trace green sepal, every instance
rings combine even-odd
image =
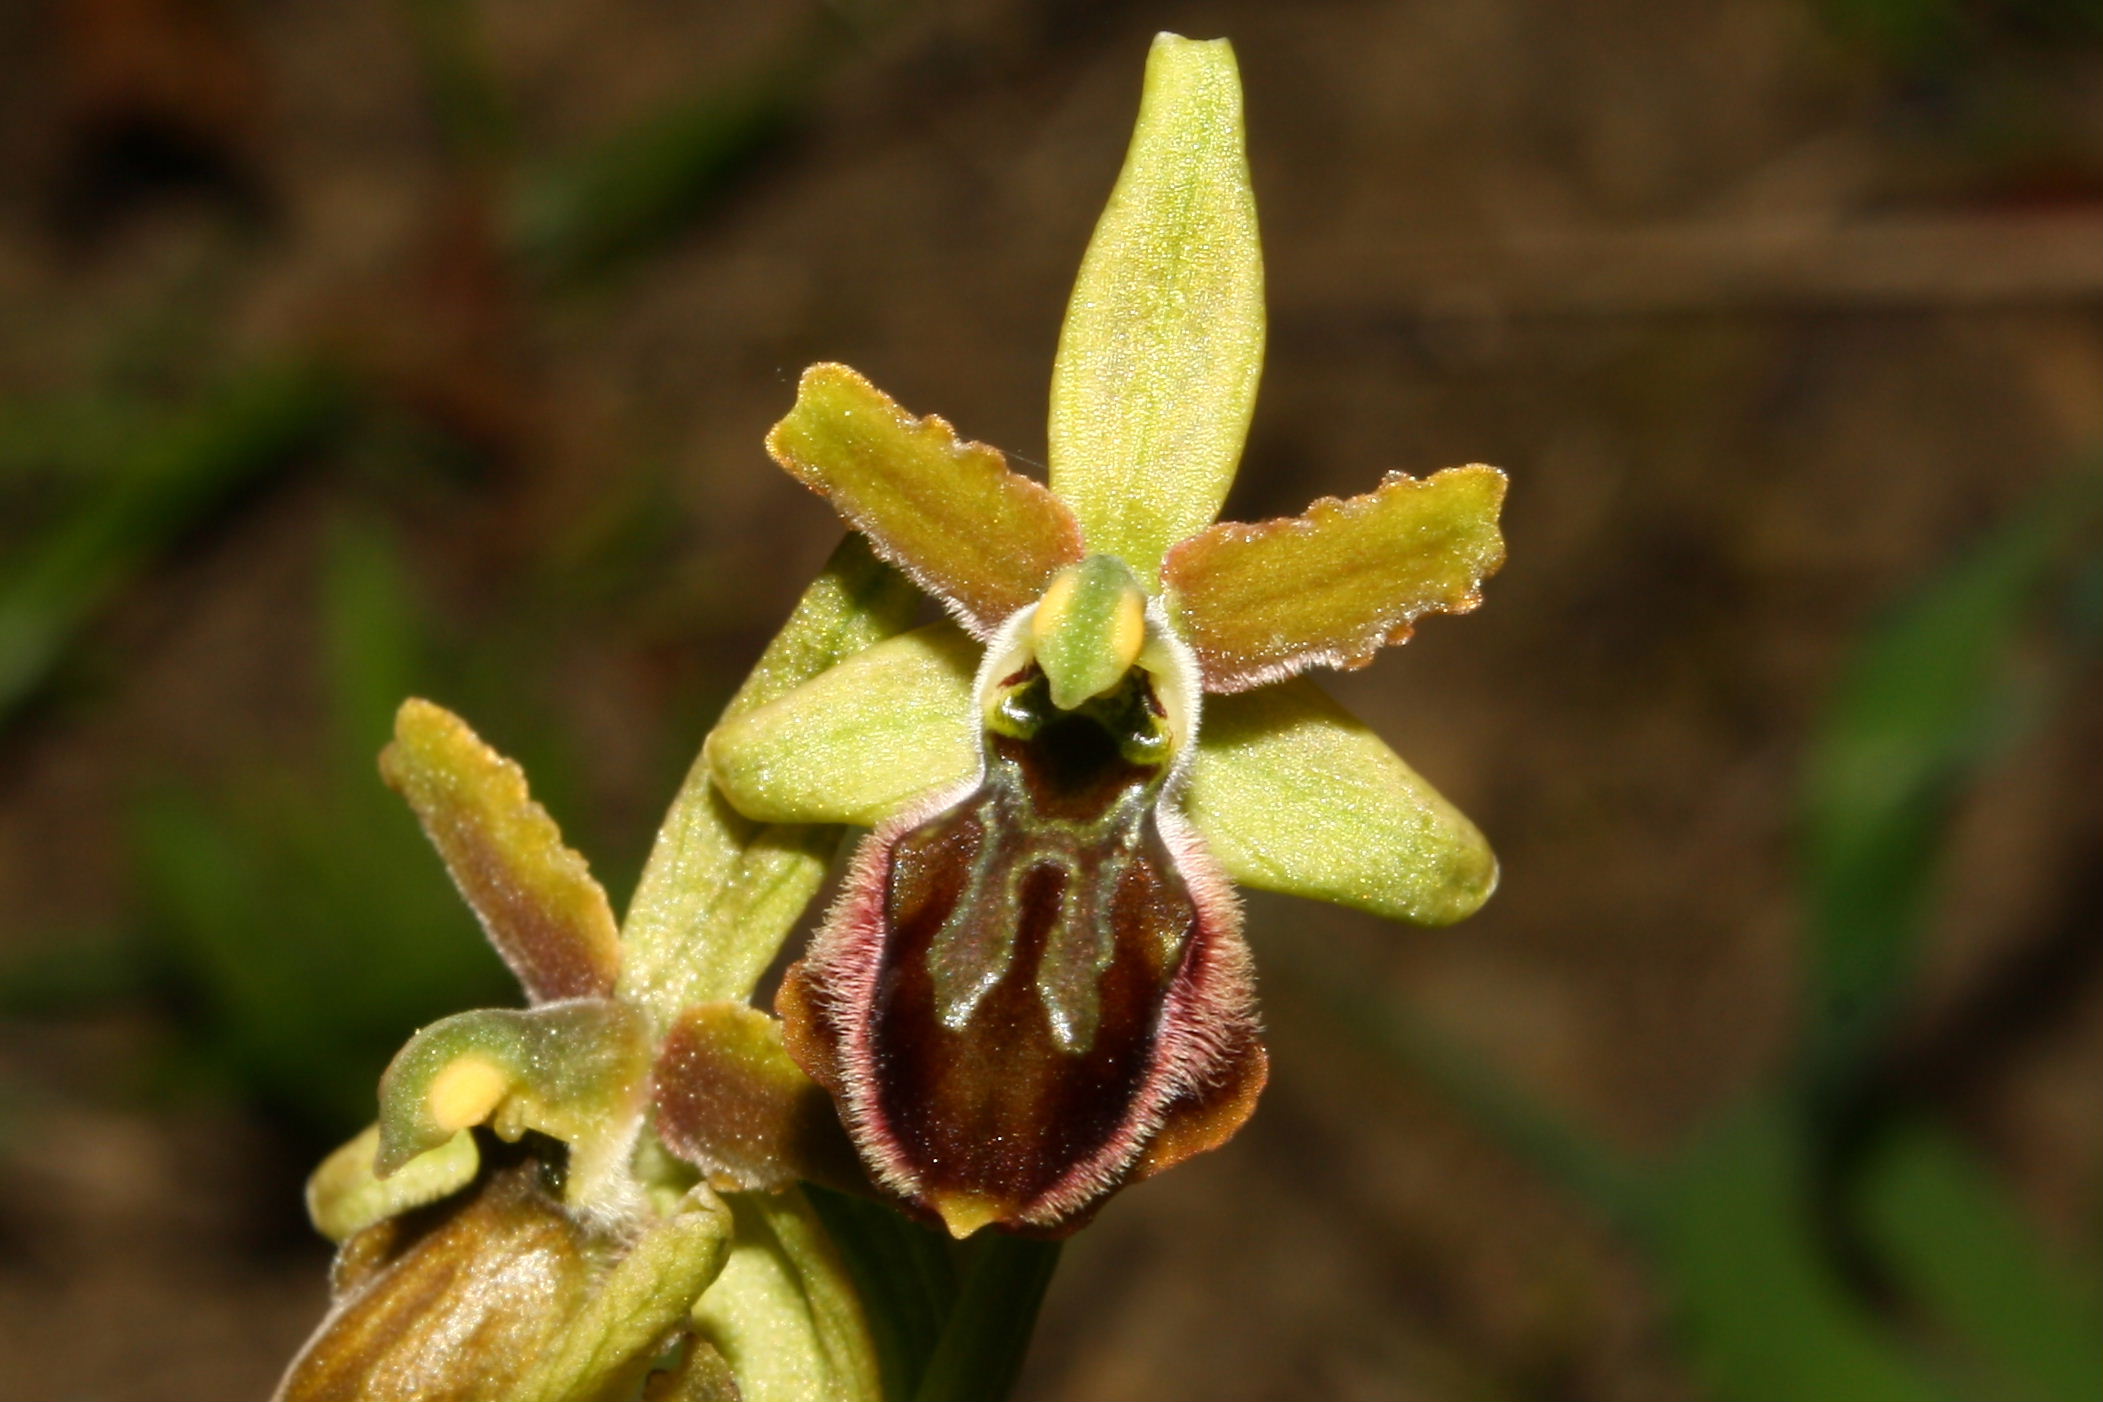
[[[1252,414],[1264,347],[1263,279],[1255,207],[1244,148],[1241,90],[1233,51],[1225,40],[1193,41],[1162,33],[1150,49],[1139,115],[1126,161],[1084,258],[1068,308],[1053,372],[1049,429],[1050,484],[1080,520],[1089,552],[1120,555],[1142,578],[1151,579],[1169,547],[1214,519],[1233,479]]]
[[[661,1032],[684,1007],[703,1002],[747,999],[820,885],[839,836],[831,827],[763,825],[739,813],[714,785],[705,754],[697,757],[660,830],[627,915],[619,998],[644,1009]],[[847,536],[724,712],[724,723],[753,711],[908,625],[919,600],[909,582],[876,558],[861,536]]]
[[[1228,876],[1244,885],[1338,903],[1418,925],[1442,925],[1463,919],[1486,901],[1497,883],[1497,861],[1476,827],[1401,760],[1381,739],[1308,681],[1297,679],[1208,703],[1183,802],[1184,811]]]
[[[1182,635],[1194,650],[1208,691],[1231,692],[1264,685],[1313,665],[1353,668],[1367,664],[1380,646],[1406,641],[1415,619],[1426,612],[1466,613],[1480,602],[1479,584],[1503,562],[1504,548],[1497,522],[1507,480],[1496,468],[1474,465],[1444,470],[1422,480],[1391,472],[1376,491],[1345,500],[1319,499],[1304,515],[1256,524],[1220,523],[1178,543],[1161,571]]]
[[[766,446],[777,462],[800,482],[828,498],[844,520],[925,589],[960,608],[968,625],[983,636],[1038,596],[1055,571],[1081,558],[1081,531],[1068,509],[1043,486],[1009,469],[997,449],[960,439],[940,417],[914,418],[846,365],[817,364],[804,371],[795,408],[770,431]]]
[[[408,1160],[384,1179],[376,1175],[375,1162],[379,1144],[379,1127],[373,1124],[329,1155],[308,1179],[305,1196],[309,1218],[321,1235],[339,1243],[374,1223],[449,1196],[474,1180],[480,1157],[471,1131],[461,1130],[437,1146]]]
[[[716,782],[736,810],[759,821],[876,824],[927,791],[968,781],[980,765],[979,729],[971,693],[979,649],[953,624],[936,624],[878,643],[760,708],[725,721],[710,737],[704,751]]]
[[[677,1211],[647,1228],[596,1286],[588,1301],[567,1323],[548,1353],[506,1395],[522,1402],[575,1402],[636,1396],[637,1385],[671,1341],[678,1336],[698,1298],[717,1280],[729,1251],[732,1215],[723,1202],[704,1186],[688,1192]]]
[[[692,1314],[697,1332],[721,1352],[738,1379],[743,1402],[882,1402],[881,1377],[877,1352],[863,1308],[845,1266],[804,1194],[794,1188],[780,1194],[741,1194],[728,1197],[735,1223],[730,1254],[714,1284],[702,1295]]]
[[[445,1017],[418,1032],[388,1066],[381,1079],[377,1174],[386,1178],[465,1129],[484,1123],[508,1141],[534,1129],[570,1146],[564,1197],[573,1203],[610,1204],[626,1188],[625,1157],[631,1149],[647,1093],[651,1050],[647,1025],[640,1012],[607,999],[579,999],[528,1009],[483,1009]]]
[[[410,699],[397,712],[394,739],[380,755],[381,775],[407,799],[489,938],[534,1001],[604,995],[612,990],[618,973],[621,946],[610,904],[581,856],[563,844],[558,826],[531,796],[521,769],[485,744],[458,716],[426,700]]]

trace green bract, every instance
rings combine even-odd
[[[1416,479],[1390,472],[1373,492],[1261,525],[1209,524],[1232,483],[1263,357],[1262,276],[1235,64],[1228,44],[1160,36],[1152,49],[1136,135],[1073,292],[1052,378],[1050,493],[936,418],[915,418],[844,366],[813,366],[768,445],[783,467],[830,502],[875,551],[949,606],[959,620],[882,643],[730,720],[709,741],[706,760],[729,803],[758,820],[873,825],[841,902],[780,998],[791,1053],[834,1095],[873,1176],[962,1235],[985,1222],[1043,1231],[1069,1230],[1119,1185],[1231,1134],[1263,1079],[1244,952],[1222,877],[1431,925],[1462,919],[1492,893],[1497,866],[1479,831],[1369,731],[1297,674],[1313,666],[1359,667],[1427,612],[1467,612],[1501,559],[1502,472],[1475,464]]]

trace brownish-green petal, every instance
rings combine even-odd
[[[381,754],[381,773],[409,802],[490,939],[534,1001],[610,994],[619,971],[618,930],[609,902],[581,856],[563,844],[557,825],[530,795],[521,769],[482,742],[461,719],[429,701],[410,699],[398,710],[394,740]]]
[[[877,643],[759,708],[726,719],[709,737],[705,753],[717,786],[743,815],[764,821],[876,824],[928,789],[955,785],[974,775],[981,759],[972,686],[980,649],[954,625],[936,624]]]
[[[929,591],[954,604],[982,637],[1015,611],[1034,601],[1055,572],[1081,557],[1080,531],[1071,513],[1043,486],[1010,470],[998,450],[959,438],[941,417],[915,418],[845,365],[817,364],[803,374],[795,407],[769,432],[768,451],[796,479],[829,499],[845,521],[868,537],[875,549]]]
[[[1363,667],[1381,645],[1405,641],[1415,619],[1426,612],[1466,612],[1479,603],[1479,585],[1505,558],[1498,519],[1506,478],[1495,468],[1473,465],[1441,471],[1423,481],[1391,472],[1376,491],[1355,498],[1317,500],[1305,515],[1255,524],[1221,523],[1183,541],[1172,550],[1162,571],[1184,636],[1198,657],[1207,691],[1231,692],[1259,686],[1312,666]]]
[[[1183,798],[1184,811],[1228,876],[1241,884],[1333,902],[1416,924],[1443,925],[1467,917],[1487,899],[1497,882],[1497,861],[1477,828],[1401,760],[1381,739],[1304,678],[1210,702]]]
[[[1244,143],[1241,89],[1233,51],[1225,40],[1193,41],[1162,33],[1150,50],[1138,120],[1124,166],[1084,258],[1070,301],[1054,366],[1049,427],[1050,482],[1082,522],[1089,552],[1120,555],[1142,579],[1151,580],[1169,546],[1213,520],[1233,480],[1254,406],[1265,337],[1261,252]]]
[[[762,824],[740,814],[713,783],[705,754],[697,757],[667,814],[628,911],[619,989],[621,999],[645,1010],[660,1030],[691,1003],[748,997],[819,886],[839,836],[834,827]],[[757,709],[910,624],[919,596],[898,572],[875,557],[861,536],[849,534],[724,711],[723,724]]]
[[[618,1190],[647,1092],[651,1049],[644,1015],[609,999],[580,999],[528,1009],[486,1009],[452,1015],[419,1031],[389,1065],[381,1079],[377,1173],[388,1176],[466,1128],[488,1123],[502,1138],[515,1139],[531,1128],[569,1144],[568,1196],[581,1201]]]
[[[800,1179],[852,1190],[867,1186],[827,1093],[808,1078],[785,1051],[778,1021],[742,1003],[718,1002],[687,1008],[666,1036],[654,1074],[657,1133],[669,1149],[699,1168],[719,1190],[782,1190]]]

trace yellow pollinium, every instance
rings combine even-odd
[[[1095,555],[1061,571],[1047,587],[1030,621],[1032,648],[1048,680],[1054,705],[1069,710],[1116,687],[1138,658],[1146,640],[1145,596],[1129,568],[1115,556]]]
[[[433,1122],[449,1133],[484,1123],[512,1090],[513,1079],[501,1066],[481,1056],[466,1055],[458,1058],[433,1077],[425,1094],[426,1111]]]

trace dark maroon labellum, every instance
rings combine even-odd
[[[913,815],[872,835],[859,855],[851,887],[781,1000],[795,1051],[836,1096],[864,1157],[882,1182],[937,1212],[959,1236],[987,1223],[1046,1229],[1071,1224],[1142,1165],[1145,1149],[1172,1114],[1212,1113],[1232,1099],[1237,1126],[1262,1076],[1235,909],[1192,836],[1159,805],[1171,764],[1145,673],[1135,670],[1121,689],[1070,713],[1055,709],[1034,669],[1017,680],[994,713],[981,782],[931,815]],[[1226,1137],[1200,1132],[1189,1153]]]

